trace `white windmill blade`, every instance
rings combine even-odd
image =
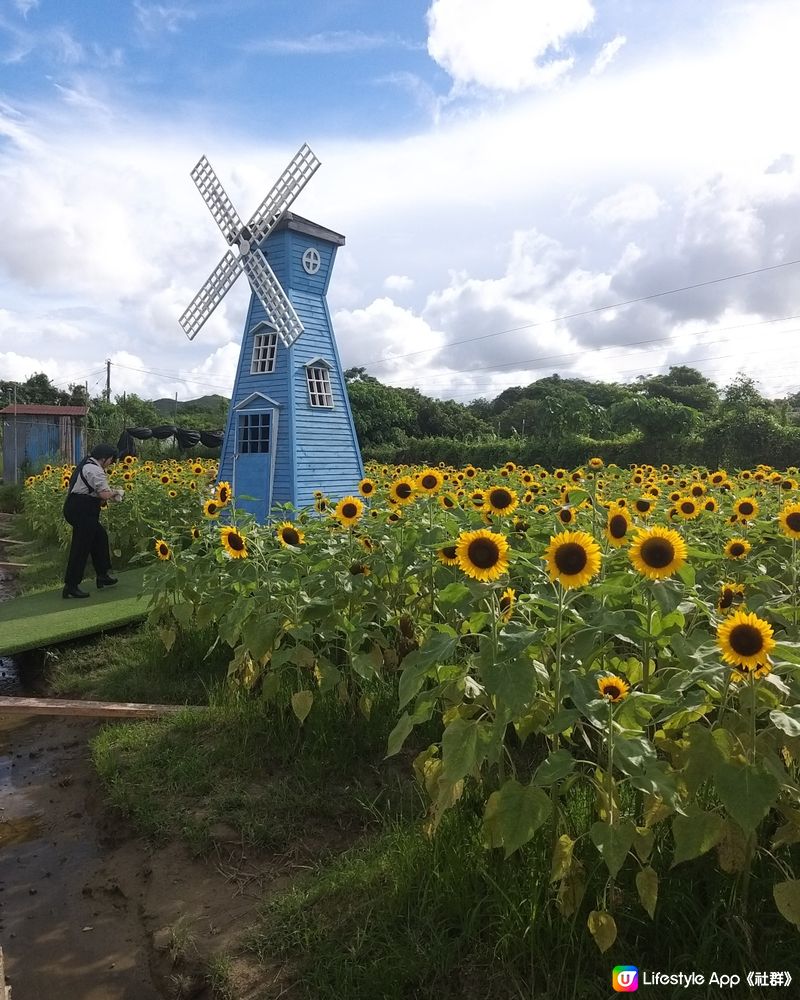
[[[203,156],[191,172],[191,176],[206,204],[229,245],[233,244],[243,227],[242,221],[206,157]]]
[[[288,348],[303,333],[304,328],[291,303],[260,249],[256,248],[241,259],[252,288],[264,307],[270,324],[274,327],[283,344]]]
[[[191,341],[193,339],[241,273],[244,263],[243,259],[235,254],[232,250],[228,250],[179,320],[180,324]]]
[[[304,144],[298,151],[287,166],[276,183],[247,224],[251,241],[257,244],[272,230],[320,165],[320,162],[308,145]]]

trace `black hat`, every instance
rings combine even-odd
[[[118,451],[113,445],[106,443],[100,443],[93,448],[90,453],[90,457],[101,461],[109,458],[116,461],[118,457]]]

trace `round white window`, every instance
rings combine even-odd
[[[317,273],[320,267],[320,255],[317,249],[313,247],[311,247],[305,250],[302,259],[304,270],[309,274],[313,274]]]

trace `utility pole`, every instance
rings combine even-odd
[[[111,387],[111,363],[110,359],[106,359],[105,363],[107,369],[106,388],[105,393],[107,402],[110,403]]]
[[[176,426],[177,424],[178,408],[178,394],[176,390],[175,395],[175,415],[174,419]]]

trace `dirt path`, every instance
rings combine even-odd
[[[260,895],[261,879],[249,886],[236,874],[253,867],[237,844],[220,845],[220,854],[211,861],[193,860],[179,843],[154,850],[145,842],[129,835],[122,823],[111,818],[103,806],[98,781],[90,765],[87,743],[99,724],[90,720],[0,718],[0,936],[15,1000],[40,1000],[54,996],[66,1000],[156,1000],[163,998],[210,998],[209,961],[216,954],[234,954],[239,933],[250,923]],[[248,961],[233,961],[236,997],[249,997],[260,976]]]
[[[54,995],[76,1000],[160,1000],[151,980],[148,942],[136,901],[127,897],[114,880],[104,877],[108,852],[99,844],[94,821],[86,806],[92,780],[88,767],[86,741],[96,727],[94,723],[40,719],[16,725],[18,720],[0,720],[0,887],[0,937],[4,942],[7,972],[15,1000],[35,1000]]]

